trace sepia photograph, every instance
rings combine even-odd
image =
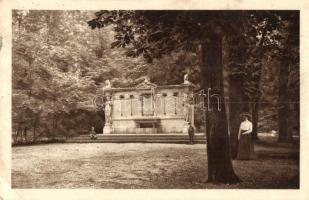
[[[11,11],[12,23],[12,62],[11,155],[11,188],[16,189],[300,189],[300,10],[103,10],[51,10],[15,9]]]

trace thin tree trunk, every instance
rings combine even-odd
[[[53,112],[52,123],[52,130],[51,134],[52,138],[51,138],[53,142],[54,138],[55,126],[55,115]]]
[[[55,131],[53,135],[53,141],[57,140],[56,139],[56,136],[58,136],[57,130],[58,128],[58,119],[56,119],[55,122],[55,126],[54,131]]]
[[[291,132],[289,128],[289,123],[290,125],[289,118],[290,112],[289,99],[287,87],[289,73],[289,69],[288,67],[289,63],[287,59],[284,59],[281,63],[280,67],[279,82],[279,90],[278,111],[278,120],[279,138],[279,142],[291,142],[292,140],[292,136]]]
[[[23,131],[23,133],[26,145],[28,143],[27,136],[27,127],[25,127]]]
[[[20,142],[21,144],[23,139],[22,136],[22,129],[20,125],[19,125],[17,133],[16,141],[18,145],[19,141],[18,137],[19,139],[20,137]]]
[[[36,134],[36,130],[38,122],[38,120],[39,116],[36,116],[35,119],[33,126],[33,141],[31,142],[35,143],[37,138]]]
[[[21,129],[20,124],[19,122],[16,134],[14,141],[14,144],[18,144],[19,142],[18,141],[18,137],[20,134],[20,127]]]
[[[217,100],[214,98],[210,98],[209,106],[212,107],[212,110],[207,110],[206,115],[207,115],[206,120],[207,147],[208,161],[208,182],[235,183],[240,181],[233,169],[231,160],[229,139],[228,126],[228,122],[225,105],[223,86],[222,51],[222,36],[215,34],[210,34],[208,40],[202,44],[202,77],[204,89],[210,88],[213,90],[212,94],[216,93],[219,94],[221,103],[221,111],[217,110]]]
[[[253,103],[252,112],[252,127],[253,125],[252,134],[252,138],[253,140],[257,140],[258,138],[258,128],[259,112],[259,108],[260,104],[259,101],[259,97],[256,102]]]
[[[291,99],[289,95],[288,89],[289,85],[288,82],[290,73],[289,70],[289,66],[292,64],[299,63],[299,13],[294,14],[296,15],[290,17],[290,22],[287,28],[288,35],[284,44],[284,49],[282,53],[282,57],[279,70],[280,70],[279,79],[279,89],[278,112],[278,116],[279,142],[293,142],[292,136],[292,132],[290,130],[289,126],[291,126],[290,118],[291,112],[289,104],[291,104]],[[294,54],[292,49],[296,49],[294,48],[297,47],[298,56]]]
[[[258,112],[259,114],[260,100],[260,92],[256,93],[258,94],[250,101],[254,101],[253,103],[251,116],[252,118],[252,127],[253,125],[252,134],[252,139],[254,140],[258,140],[258,123],[259,117]],[[264,44],[265,38],[269,25],[268,18],[266,21],[266,24],[262,32],[261,38],[259,42],[258,47],[262,50]],[[263,72],[263,64],[262,64],[259,69],[258,73],[257,82],[258,91],[259,91],[261,87],[260,85],[265,83],[262,83],[261,80],[263,79],[261,79]]]

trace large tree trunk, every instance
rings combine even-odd
[[[231,76],[230,74],[229,79],[229,86],[230,90],[229,95],[229,110],[230,116],[231,116],[229,120],[230,122],[230,135],[231,155],[233,159],[236,158],[238,149],[238,134],[239,128],[241,121],[241,113],[244,112],[248,112],[249,110],[248,102],[245,97],[244,94],[243,84],[242,79],[240,76]]]
[[[294,112],[296,112],[296,124],[295,129],[296,133],[300,136],[300,108],[299,97],[298,99],[298,103],[295,103],[294,106]]]
[[[208,159],[208,182],[233,183],[240,181],[233,169],[231,160],[228,127],[228,121],[226,113],[226,108],[224,102],[223,80],[222,57],[222,37],[217,34],[210,34],[208,40],[202,43],[202,77],[204,89],[211,88],[211,94],[219,94],[221,106],[221,112],[217,108],[217,100],[214,98],[210,98],[209,106],[212,107],[212,111],[207,109],[206,116],[207,149]]]
[[[292,136],[291,132],[289,128],[289,123],[290,125],[289,118],[290,112],[289,99],[287,87],[289,72],[289,67],[288,69],[289,62],[286,60],[282,61],[280,66],[279,83],[279,90],[278,111],[278,120],[279,138],[279,142],[291,142],[292,140]]]

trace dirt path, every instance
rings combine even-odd
[[[252,161],[233,161],[235,171],[244,182],[234,185],[217,185],[206,183],[207,173],[207,163],[206,146],[202,144],[195,145],[175,144],[111,144],[95,143],[93,144],[56,144],[14,147],[12,157],[12,186],[15,188],[293,188],[298,187],[298,162],[297,153],[295,149],[288,147],[270,147],[266,145],[260,145],[256,147],[260,159]]]

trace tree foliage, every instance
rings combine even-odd
[[[101,94],[105,80],[111,80],[117,86],[133,84],[137,76],[142,76],[146,74],[144,63],[140,58],[129,59],[124,55],[124,51],[108,48],[114,34],[110,29],[100,30],[95,32],[88,29],[86,22],[93,12],[75,11],[22,11],[14,10],[13,15],[13,123],[16,137],[21,137],[23,133],[32,130],[33,141],[40,135],[53,138],[59,135],[68,136],[74,133],[78,134],[83,131],[89,130],[89,126],[96,126],[97,131],[101,132],[104,118],[101,110],[96,110],[92,103],[92,99]],[[133,70],[141,68],[140,74],[131,75],[127,69]]]

